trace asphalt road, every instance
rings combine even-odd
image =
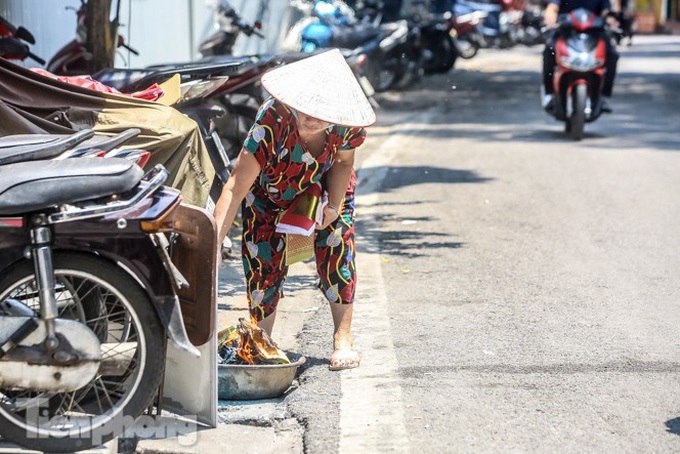
[[[680,349],[678,301],[680,297],[680,61],[680,36],[637,37],[632,48],[623,48],[612,106],[614,113],[586,126],[585,140],[576,143],[565,136],[562,127],[539,109],[540,47],[481,52],[471,61],[459,61],[449,74],[430,77],[412,91],[383,95],[380,125],[373,127],[365,147],[359,150],[358,247],[359,286],[354,323],[355,341],[364,358],[361,368],[334,374],[327,370],[331,328],[330,313],[321,298],[297,339],[308,361],[301,371],[298,388],[284,399],[289,412],[304,426],[304,453],[355,452],[680,452]]]

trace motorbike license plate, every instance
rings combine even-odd
[[[372,85],[366,76],[360,76],[359,78],[359,82],[363,90],[367,97],[372,97],[375,93],[375,91]]]

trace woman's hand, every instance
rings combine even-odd
[[[549,29],[553,28],[556,26],[558,15],[559,10],[559,6],[553,3],[549,3],[546,7],[544,11],[544,25]]]
[[[326,189],[328,193],[328,204],[324,207],[323,214],[323,224],[317,224],[316,230],[322,230],[338,219],[345,195],[349,185],[353,169],[354,157],[354,149],[349,150],[344,150],[338,153],[335,161],[328,172],[326,182]]]
[[[336,220],[339,216],[339,212],[338,208],[334,206],[329,203],[324,207],[323,212],[323,220],[322,224],[317,224],[316,227],[317,230],[323,230]]]

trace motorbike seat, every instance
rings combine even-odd
[[[356,26],[346,27],[335,27],[333,30],[333,45],[337,47],[353,49],[362,45],[371,40],[375,39],[383,33],[383,29],[367,24],[360,24]]]
[[[54,145],[58,140],[70,137],[59,134],[19,134],[0,137],[0,165],[8,164],[14,162],[19,162],[50,159],[60,155]],[[76,153],[92,151],[110,151],[142,133],[138,128],[129,128],[113,136],[95,135],[68,149]],[[28,146],[34,146],[35,152],[30,152]],[[46,147],[41,149],[41,145],[50,146],[50,150]]]
[[[261,59],[259,56],[244,56],[222,55],[216,55],[204,57],[196,61],[195,64],[214,65],[218,65],[222,64],[227,65],[233,65],[235,70],[238,70],[240,66],[250,66],[259,63]]]
[[[112,136],[96,135],[74,148],[74,151],[95,150],[110,151],[124,144],[141,133],[141,130],[137,128],[129,128],[117,134]]]
[[[27,134],[7,136],[0,138],[0,166],[16,162],[42,160],[55,158],[64,152],[93,137],[95,132],[92,130],[83,130],[71,135]]]
[[[131,84],[148,76],[158,71],[155,69],[149,69],[145,68],[135,69],[111,68],[105,68],[92,75],[92,78],[108,86],[116,89],[125,93],[125,87],[130,84]]]
[[[0,215],[15,216],[42,210],[59,205],[95,199],[129,191],[137,185],[143,176],[143,170],[130,160],[113,158],[105,159],[83,158],[60,160],[49,160],[34,162],[23,162],[0,166]]]
[[[164,82],[176,74],[180,75],[183,81],[213,76],[234,75],[247,61],[244,56],[240,61],[235,59],[219,62],[203,62],[175,63],[151,66],[146,68],[129,69],[113,68],[106,68],[92,75],[92,78],[106,85],[114,88],[124,93],[131,93],[142,90],[154,84]]]

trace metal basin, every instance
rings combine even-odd
[[[291,360],[291,364],[263,365],[244,365],[218,364],[218,398],[226,400],[248,400],[273,398],[282,395],[291,385],[299,366],[306,361],[306,357],[288,351],[287,356]]]

